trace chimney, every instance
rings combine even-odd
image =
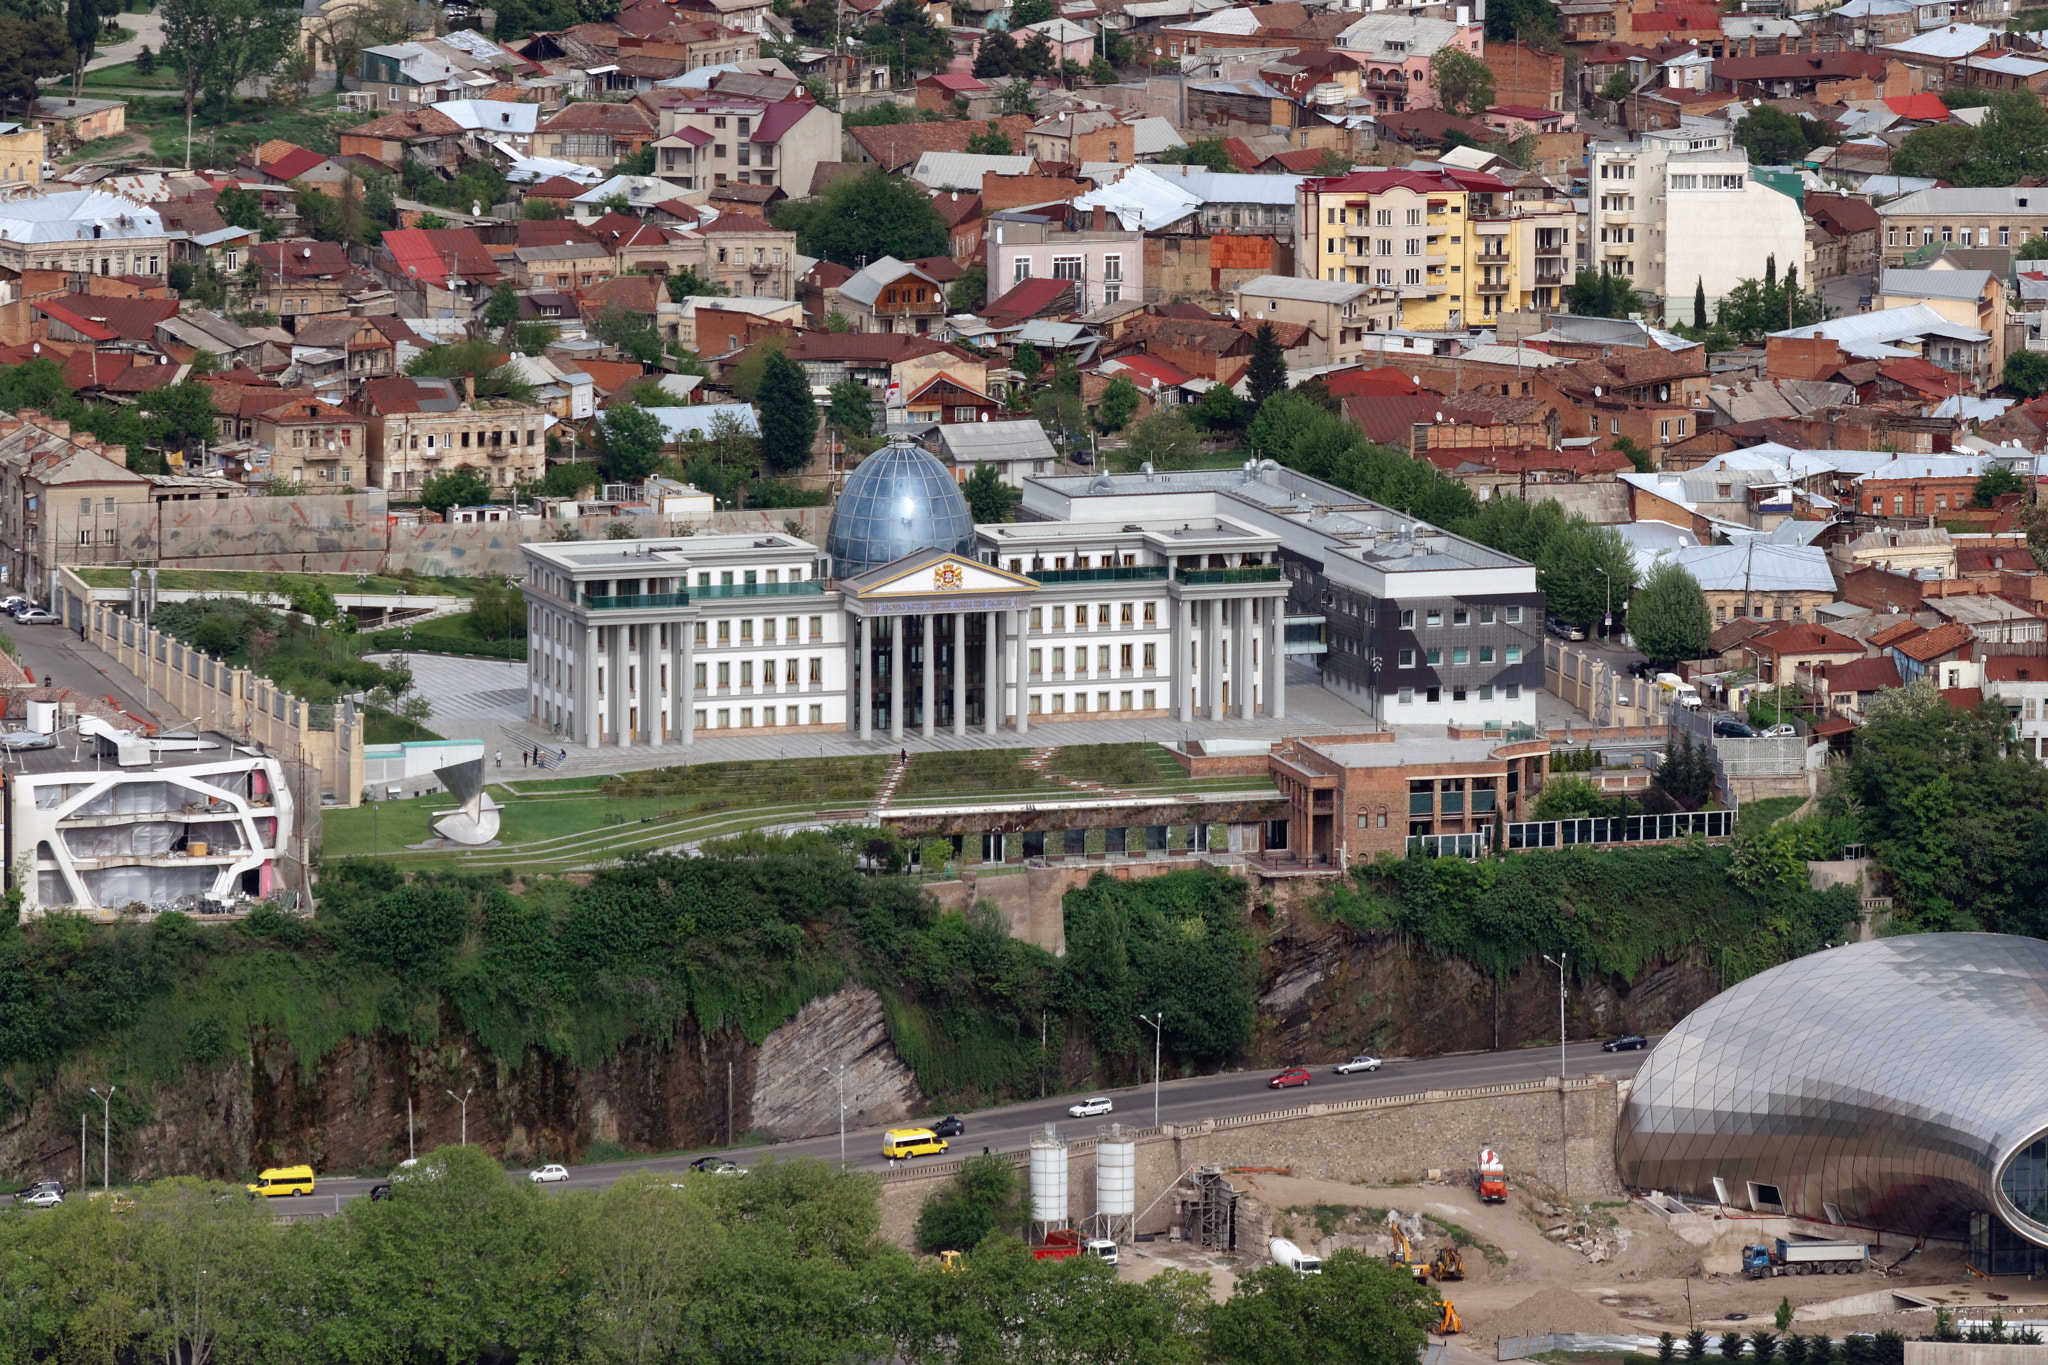
[[[465,375],[463,381],[464,402],[466,406],[473,407],[475,402],[475,380],[473,375]]]

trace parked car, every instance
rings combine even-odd
[[[566,1182],[570,1176],[568,1170],[559,1164],[548,1164],[531,1172],[529,1178],[534,1183],[547,1183]]]
[[[1795,725],[1785,722],[1780,722],[1764,728],[1761,732],[1762,737],[1776,737],[1793,736],[1798,733]]]
[[[696,1158],[689,1164],[689,1169],[702,1174],[735,1176],[748,1174],[746,1170],[727,1158],[713,1156]]]
[[[951,1138],[965,1135],[965,1124],[955,1116],[949,1115],[930,1126],[936,1136],[944,1138]]]
[[[1547,625],[1549,630],[1560,638],[1572,641],[1584,641],[1587,637],[1585,628],[1581,625],[1568,622],[1553,614],[1548,617]]]
[[[375,1184],[370,1188],[368,1196],[371,1201],[376,1202],[388,1200],[392,1197],[392,1184],[388,1181]]]
[[[67,1191],[61,1181],[53,1180],[37,1181],[15,1195],[16,1202],[28,1207],[45,1208],[62,1202]]]
[[[1732,718],[1722,718],[1714,722],[1713,732],[1716,737],[1741,738],[1759,738],[1758,732],[1744,721]]]
[[[1281,1072],[1269,1080],[1268,1087],[1277,1089],[1305,1086],[1311,1083],[1311,1074],[1306,1068],[1291,1068]]]
[[[1649,1046],[1647,1038],[1641,1035],[1630,1034],[1620,1036],[1602,1043],[1602,1050],[1609,1053],[1631,1050],[1642,1050]]]
[[[39,608],[22,610],[16,614],[17,621],[21,624],[47,624],[60,623],[60,619],[56,614]]]
[[[1368,1072],[1377,1071],[1382,1065],[1381,1058],[1368,1054],[1361,1054],[1335,1066],[1335,1074],[1347,1075],[1359,1072]]]
[[[1110,1113],[1114,1110],[1111,1100],[1105,1097],[1092,1097],[1070,1106],[1068,1111],[1071,1117],[1080,1118],[1096,1116]]]

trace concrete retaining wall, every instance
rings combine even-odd
[[[1297,1177],[1384,1185],[1420,1181],[1433,1169],[1457,1177],[1469,1172],[1480,1148],[1491,1145],[1503,1155],[1512,1181],[1561,1192],[1569,1167],[1569,1194],[1579,1201],[1614,1195],[1621,1188],[1613,1163],[1613,1137],[1620,1107],[1620,1088],[1609,1078],[1573,1078],[1564,1085],[1566,1143],[1560,1144],[1560,1092],[1557,1079],[1366,1100],[1307,1104],[1274,1112],[1182,1125],[1122,1129],[1137,1146],[1138,1231],[1162,1232],[1172,1219],[1172,1200],[1158,1198],[1194,1165],[1288,1168]],[[961,1161],[898,1168],[885,1176],[882,1206],[884,1234],[907,1244],[923,1199],[952,1178]],[[1095,1213],[1094,1144],[1109,1127],[1090,1122],[1061,1125],[1069,1138],[1069,1216],[1077,1223]],[[1128,1105],[1134,1118],[1147,1108],[1135,1095]]]

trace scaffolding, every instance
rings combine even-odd
[[[1236,1250],[1236,1211],[1237,1193],[1226,1178],[1221,1165],[1204,1165],[1194,1168],[1192,1192],[1183,1201],[1185,1238],[1190,1243],[1208,1249]]]

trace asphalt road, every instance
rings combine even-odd
[[[1159,1089],[1159,1120],[1183,1124],[1294,1107],[1310,1102],[1416,1094],[1424,1091],[1537,1080],[1557,1073],[1557,1048],[1535,1046],[1522,1049],[1388,1062],[1377,1072],[1338,1077],[1328,1063],[1315,1067],[1311,1085],[1276,1093],[1266,1087],[1270,1072],[1237,1072],[1166,1082]],[[1071,1095],[959,1115],[967,1125],[965,1134],[952,1140],[952,1154],[1020,1150],[1051,1121],[1067,1136],[1093,1136],[1113,1120],[1146,1127],[1153,1123],[1153,1091],[1149,1085]],[[681,1173],[700,1151],[643,1160],[571,1167],[569,1180],[549,1185],[550,1189],[599,1189],[635,1172]],[[321,1177],[315,1196],[274,1200],[280,1214],[323,1214],[367,1193],[375,1180]],[[1597,1041],[1568,1045],[1569,1072],[1573,1077],[1602,1072],[1617,1077],[1635,1072],[1646,1052],[1603,1053]],[[841,1144],[835,1134],[730,1152],[743,1166],[766,1156],[838,1159]],[[881,1128],[865,1128],[845,1133],[845,1154],[851,1166],[879,1171],[887,1164],[879,1155]],[[1091,1094],[1107,1095],[1116,1107],[1110,1116],[1072,1120],[1066,1107]]]

